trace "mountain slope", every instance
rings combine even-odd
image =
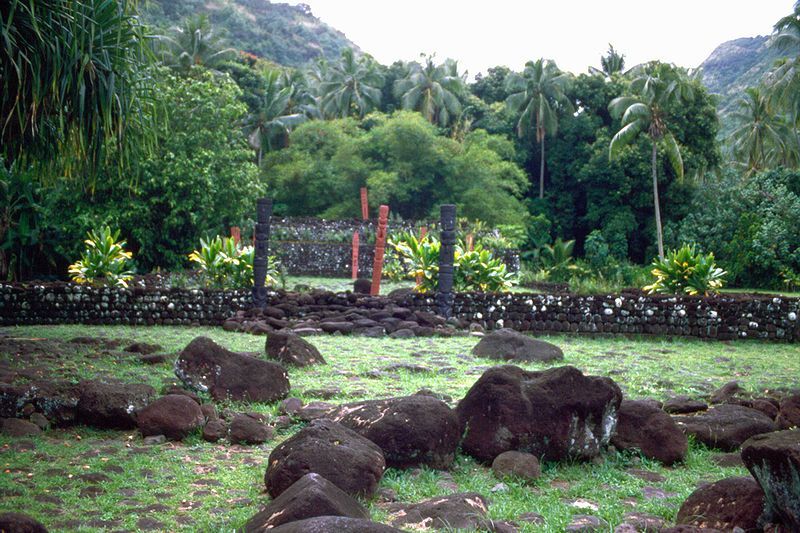
[[[145,4],[142,14],[143,21],[161,30],[177,26],[186,16],[207,12],[214,27],[225,31],[229,45],[286,66],[301,66],[319,57],[336,58],[346,46],[359,50],[345,35],[314,17],[309,8],[302,4],[295,6],[279,3],[272,3],[267,0],[152,0]]]
[[[782,55],[775,49],[768,47],[769,36],[759,36],[750,38],[741,38],[726,42],[717,47],[701,65],[703,72],[703,81],[709,91],[719,95],[720,99],[718,107],[721,114],[725,114],[730,108],[732,104],[745,88],[758,85],[764,75]]]

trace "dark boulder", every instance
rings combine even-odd
[[[536,456],[528,453],[516,451],[507,451],[498,455],[492,463],[492,470],[495,476],[499,479],[503,479],[507,477],[516,477],[526,481],[533,481],[539,478],[541,474],[541,470],[539,462]]]
[[[142,355],[148,355],[162,350],[163,349],[160,345],[156,344],[152,344],[140,342],[136,342],[131,344],[124,349],[125,352],[134,353],[138,353]]]
[[[385,469],[385,461],[381,449],[374,443],[342,425],[327,419],[320,419],[314,421],[274,449],[269,457],[265,478],[265,483],[269,494],[275,498],[306,474],[312,472],[321,475],[345,492],[351,495],[371,496],[375,491]]]
[[[512,450],[529,452],[542,459],[555,461],[567,458],[590,459],[596,456],[609,441],[615,429],[622,394],[618,386],[609,378],[583,375],[578,369],[568,366],[537,372],[528,372],[514,366],[507,365],[492,368],[486,371],[472,387],[456,408],[462,427],[467,428],[461,449],[481,461],[489,462],[502,452]]]
[[[662,408],[666,412],[672,414],[688,414],[707,410],[708,406],[705,402],[690,398],[684,395],[680,395],[669,399],[664,402]]]
[[[639,449],[645,457],[657,460],[664,464],[669,466],[684,460],[688,451],[688,439],[669,415],[649,402],[641,401],[623,400],[619,410],[616,431],[610,442],[619,449]]]
[[[767,416],[760,411],[739,405],[727,404],[722,404],[700,414],[676,416],[672,417],[684,433],[695,436],[696,440],[710,447],[720,449],[724,451],[732,451],[736,449],[746,440],[752,436],[777,430],[775,423]]]
[[[800,427],[800,395],[794,395],[785,398],[781,401],[777,419],[778,424],[781,429],[788,429],[794,427]]]
[[[371,290],[371,284],[372,286],[371,280],[367,279],[359,278],[354,281],[353,286],[353,293],[360,294],[369,295]]]
[[[414,530],[427,529],[442,530],[465,529],[472,530],[476,529],[485,530],[488,522],[487,516],[488,504],[485,498],[477,493],[458,493],[446,496],[436,497],[414,504],[397,503],[388,506],[389,520],[392,525],[398,527],[403,527]]]
[[[162,435],[171,440],[181,440],[187,436],[193,431],[203,426],[205,418],[199,405],[190,397],[183,395],[170,394],[157,399],[139,412],[137,419],[139,428],[143,436]]]
[[[318,517],[287,523],[270,530],[271,533],[402,533],[401,530],[376,522],[364,519],[344,517],[321,516]]]
[[[151,386],[144,384],[103,383],[92,381],[87,381],[80,384],[80,395],[77,407],[78,422],[87,425],[101,428],[124,429],[131,429],[136,427],[136,413],[150,403],[156,397],[156,391]]]
[[[715,391],[710,398],[710,403],[715,404],[727,403],[734,399],[736,396],[744,391],[737,381],[730,381]]]
[[[209,392],[215,400],[251,401],[269,403],[286,397],[290,388],[288,377],[284,369],[277,364],[227,350],[206,337],[197,337],[184,348],[175,363],[175,374],[187,386],[199,391]]]
[[[563,353],[560,348],[550,343],[531,338],[531,337],[510,329],[501,329],[492,332],[483,337],[472,350],[472,354],[476,356],[507,361],[534,362],[547,362],[563,360]]]
[[[42,429],[37,425],[29,421],[15,418],[0,418],[0,434],[6,435],[12,437],[22,437],[38,435],[42,433]]]
[[[76,424],[78,402],[80,397],[80,385],[64,381],[35,381],[24,385],[13,385],[0,383],[0,417],[13,418],[25,416],[22,409],[27,405],[31,406],[34,410],[43,414],[53,425],[62,427]]]
[[[358,402],[342,405],[328,412],[327,417],[351,429],[376,444],[382,449],[387,466],[401,468],[423,465],[438,469],[445,469],[452,463],[461,435],[461,428],[456,413],[442,401],[429,396],[413,395],[413,396]]]
[[[682,504],[677,515],[676,522],[680,524],[729,531],[736,527],[746,530],[756,528],[759,517],[763,509],[764,501],[764,494],[758,484],[752,478],[739,477],[724,479],[697,489]]]
[[[47,529],[39,522],[31,517],[21,513],[11,512],[0,514],[0,532],[7,533],[47,533]]]
[[[245,414],[239,414],[234,417],[230,424],[229,431],[229,439],[232,444],[246,444],[250,445],[261,444],[273,437],[273,431],[271,428],[255,418]]]
[[[250,519],[246,524],[244,528],[247,533],[255,533],[269,530],[282,524],[319,516],[340,516],[364,519],[369,519],[369,513],[360,503],[320,475],[315,473],[310,473],[305,475],[293,484],[276,498],[270,502],[268,506]]]
[[[325,360],[315,346],[297,335],[289,331],[277,331],[269,334],[266,343],[266,353],[268,358],[278,361],[282,363],[302,367],[317,364],[325,364]]]
[[[749,470],[764,491],[765,497],[765,505],[761,523],[779,523],[790,531],[800,531],[800,429],[794,429],[753,436],[742,445],[742,459]]]
[[[222,419],[214,419],[208,421],[204,427],[202,436],[205,441],[210,442],[217,442],[227,436],[228,428],[227,424]]]

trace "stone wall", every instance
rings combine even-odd
[[[729,295],[708,298],[700,297],[649,296],[638,294],[592,296],[532,294],[496,294],[464,293],[456,295],[454,313],[464,326],[475,321],[488,329],[510,327],[521,331],[669,335],[725,340],[739,338],[754,338],[800,342],[800,298]],[[122,289],[84,286],[68,283],[29,285],[0,284],[0,325],[84,323],[84,324],[201,325],[219,325],[238,311],[247,310],[251,305],[250,290],[221,290],[138,288]],[[278,291],[269,293],[269,305],[280,305],[289,318],[298,319],[309,313],[331,312],[341,313],[350,307],[377,309],[390,304],[399,305],[414,311],[435,311],[433,295],[407,293],[391,298],[376,298],[316,291],[302,297]]]

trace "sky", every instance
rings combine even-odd
[[[770,34],[775,22],[792,11],[794,0],[610,0],[602,1],[580,0],[519,1],[501,0],[482,1],[456,0],[305,0],[291,4],[304,3],[309,5],[314,15],[343,33],[364,51],[371,54],[382,64],[390,64],[396,60],[417,60],[421,53],[435,53],[439,61],[449,57],[458,60],[460,68],[468,70],[470,78],[492,66],[503,65],[520,71],[527,60],[542,57],[555,60],[561,69],[577,73],[586,72],[589,66],[599,67],[600,59],[610,44],[626,56],[627,67],[655,58],[689,68],[698,67],[720,43],[736,38]]]

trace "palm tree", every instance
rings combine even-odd
[[[630,87],[635,96],[624,96],[616,98],[609,103],[609,111],[617,118],[621,117],[621,128],[612,138],[609,149],[609,159],[615,158],[624,146],[630,144],[643,132],[649,137],[652,145],[651,162],[654,203],[659,259],[664,259],[663,235],[660,212],[657,173],[657,152],[659,143],[663,146],[669,161],[678,178],[682,179],[684,172],[683,163],[679,146],[668,125],[668,109],[691,96],[692,92],[691,83],[686,79],[686,75],[669,65],[654,62],[637,68],[633,73],[636,77],[632,81]]]
[[[429,55],[425,57],[425,66],[415,62],[410,64],[407,76],[396,81],[394,88],[395,96],[400,98],[402,108],[419,112],[431,123],[446,127],[461,114],[461,106],[458,96],[464,92],[466,74],[459,74],[457,62],[450,59],[439,65],[433,64],[433,56]]]
[[[248,138],[249,144],[257,152],[257,161],[260,167],[263,151],[273,151],[277,137],[288,135],[292,127],[300,124],[306,120],[306,116],[301,113],[287,113],[294,90],[291,86],[283,86],[280,82],[280,72],[275,70],[265,72],[265,81],[264,92],[258,113],[252,114],[246,118],[244,126],[249,131]]]
[[[792,142],[785,142],[784,159],[796,166],[800,147],[800,134],[797,129],[800,121],[800,1],[795,3],[793,13],[779,20],[774,27],[775,33],[769,45],[790,56],[777,63],[766,77],[766,84],[770,91],[770,95],[773,102],[781,107],[787,112],[794,138]]]
[[[518,136],[521,137],[534,131],[536,140],[540,144],[541,154],[540,164],[539,195],[540,200],[544,195],[545,139],[547,135],[554,136],[558,129],[558,110],[571,110],[573,106],[566,96],[565,92],[571,80],[570,74],[560,71],[555,62],[543,59],[527,62],[522,74],[512,73],[507,79],[507,88],[510,95],[506,101],[509,108],[520,115],[516,127]]]
[[[208,15],[201,14],[188,17],[181,26],[173,29],[173,36],[162,36],[162,62],[166,65],[185,74],[194,66],[201,66],[213,70],[221,63],[232,58],[236,52],[235,48],[225,47],[223,36],[212,28]]]
[[[768,96],[762,88],[746,88],[744,95],[735,102],[736,109],[730,116],[741,124],[729,135],[729,140],[734,156],[746,169],[748,175],[764,169],[780,160],[785,148],[784,139],[787,133],[785,124],[775,114]]]
[[[383,78],[377,68],[375,61],[369,56],[356,57],[352,49],[348,48],[343,50],[339,62],[332,65],[320,64],[320,81],[318,89],[320,95],[319,106],[324,116],[333,117],[346,117],[354,114],[360,117],[379,106],[381,98],[381,88],[383,84]]]
[[[150,37],[136,19],[136,0],[21,0],[0,3],[0,153],[8,163],[58,166],[50,172],[36,172],[38,176],[94,175],[109,146],[114,145],[115,160],[124,165],[134,153],[154,140],[152,81],[147,68],[153,58],[146,44]]]

